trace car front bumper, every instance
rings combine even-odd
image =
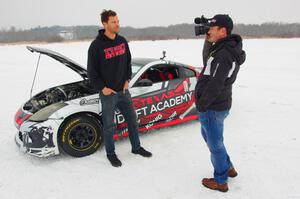
[[[42,123],[40,123],[25,121],[21,126],[18,132],[16,133],[15,138],[15,142],[16,144],[22,152],[27,153],[34,156],[41,157],[47,157],[59,154],[59,151],[57,145],[57,138],[56,140],[57,134],[57,123],[52,121],[46,121]]]

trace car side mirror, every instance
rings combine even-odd
[[[151,80],[147,79],[142,79],[138,81],[134,84],[134,87],[149,87],[153,85],[153,82]]]

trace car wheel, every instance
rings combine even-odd
[[[102,132],[102,128],[100,123],[95,117],[87,115],[78,115],[66,120],[62,125],[60,129],[58,138],[58,142],[63,151],[68,154],[75,157],[81,157],[89,155],[95,152],[102,144],[103,140],[101,130]]]

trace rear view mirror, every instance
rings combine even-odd
[[[147,79],[142,79],[138,81],[134,84],[134,87],[148,87],[153,85],[153,82],[151,80]]]

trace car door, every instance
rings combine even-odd
[[[175,74],[172,71],[172,67],[177,67],[178,71],[178,75],[175,79],[170,79],[168,83],[167,90],[165,93],[165,98],[161,98],[163,102],[168,104],[164,112],[168,117],[165,122],[170,122],[176,119],[179,122],[197,114],[194,104],[194,89],[197,81],[196,72],[192,69],[187,66],[179,64],[174,65],[170,64],[168,67],[171,71],[172,74]]]
[[[136,89],[142,94],[134,97],[133,96],[133,100],[138,116],[139,114],[140,125],[144,126],[148,129],[153,128],[155,124],[166,122],[170,122],[177,118],[184,118],[189,112],[188,108],[192,107],[193,101],[193,84],[192,86],[189,76],[184,72],[183,65],[177,64],[166,63],[164,64],[158,64],[153,66],[146,71],[140,76],[140,80],[145,79],[149,79],[153,84],[151,87],[143,86],[132,87],[132,93]]]
[[[142,130],[148,130],[154,128],[156,124],[164,122],[169,122],[180,117],[182,119],[191,111],[187,110],[193,105],[193,92],[195,84],[192,84],[191,78],[196,78],[185,72],[182,65],[178,65],[167,63],[163,64],[158,64],[154,65],[144,72],[140,76],[134,85],[129,89],[132,96],[132,100],[137,114],[139,124]],[[117,122],[120,127],[125,126],[123,115],[119,114],[117,116]],[[137,85],[142,80],[149,80],[148,83],[151,82],[151,85]]]
[[[142,128],[143,126],[147,130],[152,128],[154,124],[164,119],[165,115],[157,108],[157,104],[160,100],[162,93],[164,93],[166,89],[167,84],[167,80],[162,78],[160,68],[164,67],[164,64],[157,64],[152,66],[143,73],[139,77],[136,84],[130,89],[130,91],[133,97],[132,99],[138,118],[139,123]],[[147,80],[151,82],[151,86],[149,85],[138,85],[137,82]]]
[[[158,81],[159,76],[154,72],[156,71],[155,66],[153,66],[141,73],[140,73],[135,83],[129,90],[131,94],[132,99],[135,111],[136,111],[137,119],[140,127],[144,127],[146,130],[152,127],[154,123],[161,120],[161,115],[154,112],[152,105],[154,104],[156,98],[152,96],[159,93],[160,93],[164,84],[162,81]],[[115,115],[115,121],[117,125],[119,130],[126,129],[127,125],[125,122],[124,116],[117,110]],[[151,78],[148,79],[148,85],[138,85],[140,80],[147,80],[146,75]],[[150,80],[155,80],[154,82]]]
[[[160,99],[156,101],[154,105],[158,111],[162,116],[161,122],[171,122],[177,119],[183,120],[189,114],[192,109],[193,103],[194,103],[193,92],[195,84],[193,84],[194,81],[189,78],[196,78],[190,76],[192,75],[187,75],[185,70],[185,66],[181,64],[169,62],[163,66],[164,79],[163,84],[164,82],[163,88],[159,96],[156,98]]]

